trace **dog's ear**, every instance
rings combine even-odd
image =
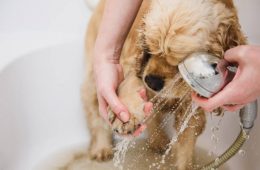
[[[239,24],[240,23],[235,23],[237,24],[229,25],[226,29],[226,30],[224,34],[224,42],[223,46],[224,50],[225,51],[231,48],[235,47],[239,45],[244,45],[248,42],[247,41],[244,35],[241,30],[241,28]]]
[[[230,8],[234,8],[234,5],[233,0],[219,0],[224,4],[225,4],[226,7]]]
[[[247,42],[247,40],[245,36],[241,30],[241,27],[236,16],[235,16],[228,21],[227,21],[220,24],[215,34],[212,34],[214,35],[210,37],[209,51],[217,56],[219,56],[221,59],[224,55],[225,51],[226,51],[231,48],[241,45],[245,45]]]

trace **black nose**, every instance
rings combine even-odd
[[[145,77],[145,81],[148,86],[152,89],[156,91],[158,91],[162,89],[164,85],[164,81],[161,77],[153,75],[148,75]]]

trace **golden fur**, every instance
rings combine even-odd
[[[148,92],[148,96],[150,99],[162,89],[154,90],[149,87],[146,82],[146,77],[152,75],[160,79],[163,83],[163,87],[167,86],[173,78],[178,72],[177,67],[178,63],[183,60],[186,56],[194,52],[201,51],[212,53],[219,57],[223,57],[224,52],[229,48],[246,43],[246,39],[241,31],[237,16],[236,10],[233,4],[232,0],[145,0],[142,5],[124,45],[121,55],[120,62],[123,66],[125,78],[118,90],[119,97],[128,108],[131,113],[131,121],[125,124],[122,123],[112,115],[110,118],[113,122],[112,129],[122,134],[132,133],[136,129],[144,118],[144,114],[141,106],[142,102],[137,92],[141,87],[145,86]],[[93,49],[104,7],[105,0],[101,0],[99,4],[95,10],[89,23],[87,34],[86,43],[87,64],[86,77],[82,92],[83,100],[87,114],[88,121],[88,125],[91,135],[91,143],[89,149],[89,153],[92,159],[101,160],[106,160],[112,156],[112,131],[98,113],[98,104],[94,82],[92,61]],[[188,128],[181,134],[175,146],[176,165],[178,170],[192,169],[192,160],[193,152],[197,137],[202,133],[205,123],[205,116],[203,110],[198,110],[196,116],[191,118]],[[166,97],[170,100],[160,112],[160,116],[169,110],[170,106],[173,106],[187,88],[184,82],[180,82],[184,85],[176,91],[170,91]],[[160,151],[164,149],[169,140],[163,131],[155,138],[151,140],[150,147]],[[175,127],[178,132],[182,123],[186,107],[190,104],[191,100],[189,99],[184,101],[182,105],[175,115]],[[161,120],[158,118],[149,125],[148,130],[151,134],[154,128],[158,127]]]

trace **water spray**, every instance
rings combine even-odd
[[[236,67],[227,62],[226,60],[217,58],[217,57],[208,53],[201,52],[197,52],[190,55],[182,62],[178,66],[180,72],[183,78],[192,89],[202,96],[208,98],[213,96],[221,90],[234,78],[236,71]],[[223,164],[236,154],[240,149],[244,143],[247,139],[250,131],[254,125],[254,121],[257,115],[257,100],[250,103],[240,110],[241,131],[234,143],[221,155],[214,160],[208,164],[197,169],[200,170],[211,170],[217,168]]]

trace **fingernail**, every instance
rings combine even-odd
[[[128,114],[125,112],[121,112],[119,115],[121,120],[125,123],[126,122],[128,122],[129,118]]]

